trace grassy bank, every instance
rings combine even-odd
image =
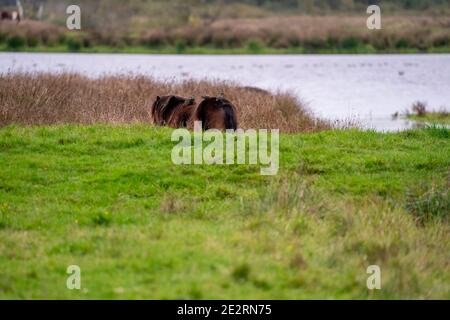
[[[420,123],[426,123],[436,125],[450,125],[450,113],[445,107],[441,107],[439,111],[434,110],[430,110],[426,102],[418,101],[412,104],[411,110],[407,110],[405,113],[405,118],[416,121]]]
[[[411,114],[407,116],[408,118],[409,119],[420,122],[424,122],[434,124],[439,124],[450,125],[450,113],[446,112],[428,112],[428,113],[422,116],[417,115],[415,114]]]
[[[255,46],[251,44],[244,47],[236,48],[196,47],[180,46],[171,46],[159,47],[137,46],[119,47],[100,45],[85,47],[81,47],[74,49],[66,45],[44,46],[11,48],[6,45],[0,45],[0,52],[31,52],[64,53],[103,53],[142,54],[184,54],[207,55],[242,55],[257,54],[261,55],[280,54],[408,54],[431,53],[450,53],[450,47],[431,47],[426,49],[410,48],[405,48],[376,49],[370,45],[359,45],[353,48],[332,48],[316,49],[305,47],[273,48],[260,45]]]
[[[316,53],[405,53],[450,52],[449,18],[445,15],[395,15],[383,16],[382,30],[369,30],[366,25],[367,15],[281,15],[241,18],[223,18],[212,20],[195,20],[177,25],[164,27],[160,25],[144,26],[126,26],[125,30],[116,25],[116,29],[104,28],[104,22],[98,29],[84,28],[80,31],[68,31],[65,26],[42,21],[25,20],[18,24],[5,22],[0,23],[0,51],[65,52],[100,52],[105,53],[120,52],[124,53],[197,54],[293,54]]]
[[[450,298],[448,177],[449,173],[450,130],[433,128],[389,134],[351,130],[281,136],[280,149],[281,160],[279,176],[265,177],[259,175],[259,167],[248,165],[216,166],[176,166],[171,163],[171,130],[143,125],[61,125],[36,127],[8,126],[0,130],[0,298],[272,298],[276,299],[321,298]],[[369,291],[366,287],[366,267],[372,264],[380,265],[382,272],[382,291]],[[82,291],[66,289],[66,267],[73,264],[81,266]]]
[[[449,231],[450,130],[434,127],[391,134],[352,130],[331,130],[331,124],[315,118],[300,101],[285,93],[272,94],[256,88],[242,88],[232,83],[187,81],[182,83],[161,83],[145,77],[120,76],[91,79],[75,74],[3,74],[0,80],[0,298],[210,298],[273,299],[324,298],[450,298]],[[171,161],[171,129],[151,126],[150,107],[156,95],[171,94],[196,97],[224,93],[238,108],[240,128],[279,128],[282,133],[280,140],[280,170],[277,176],[261,176],[258,165],[210,166],[206,165],[176,166]],[[368,291],[366,268],[374,263],[382,269],[382,291]],[[66,289],[68,265],[80,265],[82,289],[73,291]]]

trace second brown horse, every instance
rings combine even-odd
[[[196,106],[194,98],[185,98],[171,95],[173,96],[158,96],[153,104],[151,112],[154,123],[158,125],[166,125],[174,128],[187,127],[192,127],[195,121],[201,121],[204,130],[213,129],[225,130],[228,129],[237,129],[238,124],[235,106],[228,100],[222,97],[214,97],[204,96],[202,102]]]

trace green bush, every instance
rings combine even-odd
[[[41,33],[40,38],[41,43],[45,46],[50,46],[48,47],[55,45],[57,40],[49,31],[48,31]]]
[[[0,32],[0,44],[5,42],[7,38],[7,34],[2,32]]]
[[[398,40],[397,39],[395,46],[398,49],[404,49],[410,47],[409,43],[406,39],[402,38]]]
[[[177,41],[175,45],[175,49],[177,53],[181,53],[185,52],[186,48],[186,44],[182,41]]]
[[[13,49],[18,49],[24,47],[26,43],[24,38],[21,36],[16,35],[11,37],[7,40],[7,44],[8,48]]]
[[[28,47],[36,47],[39,43],[39,41],[37,37],[33,36],[28,36],[26,42]]]
[[[88,38],[83,38],[83,39],[82,43],[83,47],[88,48],[92,47],[92,44],[90,39]]]
[[[342,48],[345,49],[354,49],[358,48],[361,44],[361,40],[355,37],[346,37],[342,42]]]
[[[67,39],[66,40],[66,35],[64,34],[60,34],[58,37],[57,42],[60,44],[65,44]]]
[[[263,45],[258,41],[249,41],[247,45],[247,49],[252,53],[260,53],[262,50],[263,49]]]
[[[329,48],[337,48],[339,45],[339,39],[333,36],[329,36],[327,39],[327,44]]]
[[[70,38],[66,41],[68,49],[68,50],[72,52],[75,52],[80,50],[82,46],[81,42],[77,39]]]
[[[437,37],[434,39],[433,40],[433,46],[436,47],[446,47],[450,45],[450,36],[446,35],[442,35],[442,36]]]

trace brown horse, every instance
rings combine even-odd
[[[202,121],[202,126],[204,130],[213,129],[217,129],[222,130],[231,129],[236,130],[238,125],[237,118],[237,114],[235,106],[228,100],[222,97],[214,97],[204,96],[202,101],[195,110],[193,117],[193,121]]]
[[[192,113],[195,106],[195,100],[192,98],[187,99],[187,98],[171,95],[169,96],[158,96],[153,104],[151,112],[153,119],[154,123],[158,125],[167,125],[173,127],[186,127],[190,118]]]
[[[156,100],[153,104],[151,112],[154,123],[158,125],[165,125],[176,128],[185,127],[193,127],[194,121],[201,121],[204,130],[213,129],[225,130],[228,129],[237,129],[237,123],[236,108],[230,101],[222,97],[203,97],[203,101],[196,107],[194,98],[185,98],[177,96],[157,96]]]
[[[192,115],[196,107],[194,103],[190,104],[183,104],[178,107],[175,109],[173,111],[167,122],[167,125],[174,128],[187,127],[191,125],[191,121]]]

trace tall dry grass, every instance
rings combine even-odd
[[[382,30],[369,30],[366,26],[367,14],[356,15],[309,16],[305,15],[289,16],[272,16],[252,18],[222,18],[215,20],[199,19],[169,27],[162,24],[150,27],[145,24],[149,17],[142,17],[142,24],[138,16],[133,19],[136,23],[110,24],[108,28],[104,28],[105,22],[100,20],[102,33],[88,25],[81,33],[68,32],[64,27],[45,22],[25,20],[18,23],[0,22],[0,44],[13,37],[20,38],[28,47],[66,45],[73,51],[72,43],[76,42],[80,48],[101,45],[122,48],[129,46],[145,46],[151,48],[177,46],[188,47],[205,46],[217,48],[242,48],[255,42],[262,46],[274,48],[291,48],[302,47],[309,51],[340,49],[350,50],[370,45],[377,50],[393,50],[412,49],[427,50],[431,48],[445,48],[450,46],[450,18],[446,16],[382,16]]]
[[[237,106],[240,128],[276,128],[285,133],[308,132],[327,129],[331,126],[325,121],[316,119],[297,99],[288,94],[273,94],[224,82],[188,81],[179,84],[166,82],[159,82],[143,76],[110,76],[97,79],[92,79],[76,74],[2,74],[0,78],[0,126],[12,124],[37,125],[73,123],[85,124],[102,123],[152,123],[150,108],[157,95],[175,94],[188,97],[194,96],[199,103],[202,95],[217,95],[222,93]]]
[[[421,49],[427,49],[431,47],[440,47],[450,45],[449,18],[444,16],[437,17],[423,16],[391,16],[383,17],[382,23],[383,29],[375,32],[366,27],[366,15],[358,16],[294,16],[282,17],[278,16],[261,18],[235,19],[224,19],[216,21],[207,28],[201,27],[183,27],[171,32],[166,32],[159,41],[173,42],[180,39],[188,44],[199,45],[205,45],[212,44],[218,47],[237,47],[245,45],[249,41],[258,41],[265,46],[277,48],[284,48],[300,46],[312,49],[338,48],[351,49],[355,40],[362,44],[371,44],[374,48],[382,50],[407,47]],[[150,40],[155,41],[151,36]]]
[[[39,45],[39,44],[49,46],[57,44],[64,41],[65,33],[67,29],[61,26],[42,21],[26,20],[22,20],[19,24],[14,21],[2,21],[0,24],[0,36],[5,39],[13,37],[21,37],[29,47],[33,47]]]

